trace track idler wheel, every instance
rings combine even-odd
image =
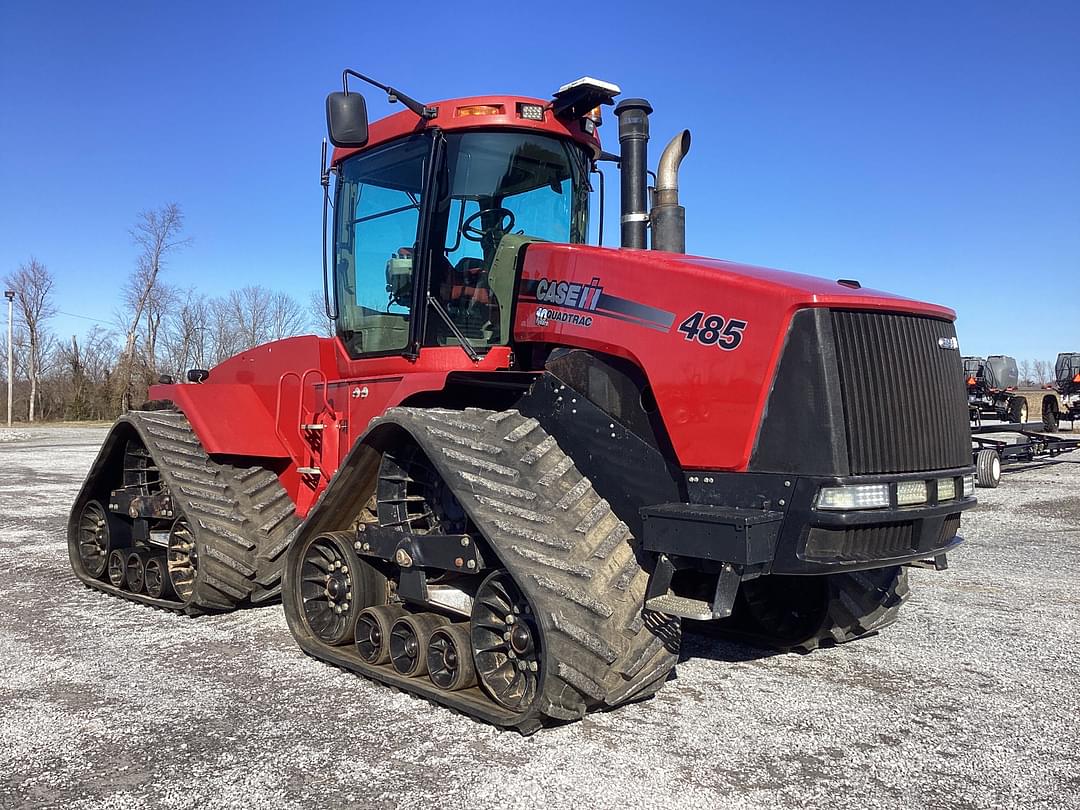
[[[477,683],[476,669],[473,659],[470,627],[468,622],[462,622],[439,627],[432,633],[428,645],[427,657],[428,673],[432,682],[440,688],[449,691],[455,691],[473,686]]]
[[[367,664],[378,665],[390,662],[390,646],[389,642],[393,625],[395,621],[406,614],[406,610],[398,605],[384,605],[364,609],[358,616],[355,633],[355,642],[358,654]]]
[[[105,573],[109,554],[114,545],[111,536],[109,514],[98,500],[90,500],[84,505],[79,521],[77,538],[79,559],[89,575],[98,579]]]
[[[168,598],[172,597],[172,588],[168,571],[166,558],[161,556],[148,559],[145,564],[144,577],[144,585],[147,595],[157,599]]]
[[[356,623],[361,610],[371,606],[385,604],[387,596],[386,580],[381,573],[368,563],[360,559],[353,548],[354,535],[348,532],[329,532],[312,538],[302,549],[298,574],[303,618],[311,633],[323,643],[334,646],[355,642]]]
[[[108,577],[110,584],[117,588],[123,588],[126,582],[127,566],[127,558],[128,554],[126,550],[114,549],[109,553],[108,560]]]
[[[134,551],[129,554],[127,558],[126,575],[126,581],[129,590],[134,593],[139,593],[143,592],[145,584],[145,568],[149,555],[143,551]]]
[[[481,685],[496,702],[510,710],[523,711],[531,706],[539,691],[541,654],[540,635],[531,607],[507,571],[495,571],[483,581],[473,601],[471,637],[475,664]]]
[[[402,616],[393,624],[390,637],[390,657],[392,665],[397,672],[408,677],[421,676],[428,673],[428,650],[432,634],[437,628],[450,623],[446,617],[433,613],[421,613]]]
[[[178,518],[173,524],[169,537],[166,566],[170,583],[178,598],[187,603],[194,593],[198,571],[198,553],[193,532],[184,518]]]

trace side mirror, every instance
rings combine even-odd
[[[368,124],[365,98],[358,93],[335,92],[328,95],[326,104],[329,141],[336,147],[362,147],[368,142]]]

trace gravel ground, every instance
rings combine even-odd
[[[978,491],[981,503],[963,522],[968,544],[952,555],[948,572],[912,571],[913,597],[899,622],[880,636],[807,656],[770,654],[752,647],[689,634],[677,675],[654,699],[525,738],[482,725],[306,658],[292,642],[279,605],[192,620],[124,602],[82,587],[69,572],[64,539],[65,513],[106,431],[65,427],[36,429],[0,447],[0,807],[399,807],[403,808],[612,807],[1047,808],[1080,807],[1080,673],[1076,637],[1080,623],[1080,454],[1006,473],[1001,489]]]

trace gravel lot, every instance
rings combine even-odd
[[[64,427],[25,431],[0,447],[0,807],[401,807],[405,808],[798,807],[861,808],[1080,807],[1080,587],[1080,453],[1006,474],[1001,489],[979,490],[980,506],[963,521],[968,544],[952,555],[948,572],[912,571],[913,597],[900,621],[878,637],[807,656],[775,655],[747,646],[690,634],[677,675],[654,700],[525,737],[495,730],[309,659],[293,644],[279,605],[190,620],[86,590],[69,572],[64,539],[66,512],[106,430]]]

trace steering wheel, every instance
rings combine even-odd
[[[481,209],[463,221],[461,228],[461,236],[470,241],[479,242],[496,237],[501,238],[502,235],[511,232],[515,223],[515,217],[513,212],[503,207],[493,207],[486,209]],[[473,223],[482,217],[490,214],[497,214],[499,218],[494,226],[487,228],[476,227]]]

